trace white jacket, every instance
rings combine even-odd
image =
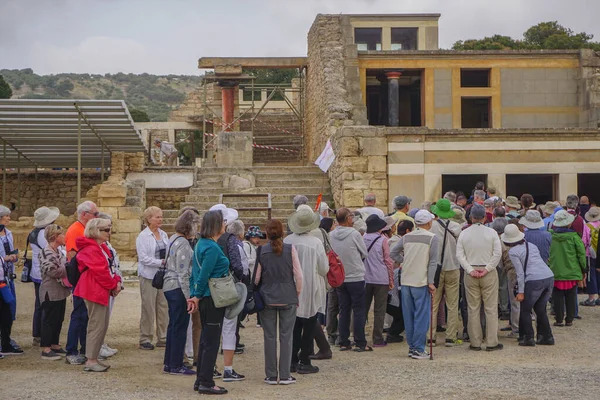
[[[162,265],[162,260],[155,258],[156,246],[156,238],[149,228],[145,228],[138,236],[136,240],[136,248],[138,256],[138,276],[148,279],[153,279],[160,266]],[[165,244],[165,246],[168,250],[169,240],[167,233],[159,229],[161,239]]]

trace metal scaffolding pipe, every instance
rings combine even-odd
[[[77,204],[79,204],[81,197],[81,141],[81,112],[78,112],[78,130],[77,153]]]
[[[101,150],[101,182],[104,182],[105,171],[104,152],[104,146],[102,143]]]
[[[17,176],[18,180],[17,189],[17,210],[19,210],[20,212],[21,196],[21,179],[20,168],[21,158],[21,154],[19,151],[17,161]]]
[[[6,172],[7,168],[6,151],[6,141],[3,141],[3,177],[2,198],[2,203],[6,205]]]
[[[36,194],[34,202],[35,208],[36,210],[38,207],[39,190],[38,181],[38,168],[36,164],[35,168],[34,177],[34,182]]]

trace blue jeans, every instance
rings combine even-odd
[[[67,338],[67,343],[66,347],[67,355],[72,355],[85,354],[86,348],[86,342],[88,319],[88,312],[83,298],[73,295],[73,312],[72,310],[70,321]],[[78,343],[81,346],[78,352]]]
[[[339,306],[339,329],[340,345],[345,346],[349,346],[350,325],[351,313],[354,312],[354,329],[353,333],[355,342],[357,347],[364,347],[368,344],[365,337],[366,303],[365,299],[366,295],[365,281],[351,282],[343,283],[340,287],[336,288],[338,296]]]
[[[592,259],[590,266],[589,279],[587,283],[587,294],[590,295],[596,294],[600,294],[600,272],[596,269],[599,265],[596,264],[596,259]]]
[[[16,311],[17,299],[16,295],[15,284],[13,280],[9,280],[9,286],[12,294],[14,298],[14,301],[10,304],[10,308],[12,316],[13,321],[16,320]]]
[[[190,316],[187,312],[187,302],[182,290],[180,288],[163,292],[168,304],[169,322],[167,330],[166,345],[164,360],[164,365],[172,369],[177,369],[183,366],[183,360],[187,335],[187,330]]]
[[[425,345],[430,321],[431,305],[431,297],[427,286],[420,287],[416,287],[401,285],[401,291],[402,309],[405,327],[407,343],[410,350],[415,350],[421,352],[425,351]]]

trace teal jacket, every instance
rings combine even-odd
[[[552,238],[550,249],[550,268],[553,272],[556,280],[560,280],[564,281],[571,280],[582,280],[587,264],[585,248],[582,240],[576,232],[570,229],[560,228],[556,228],[555,230],[551,230]]]
[[[201,238],[196,245],[192,262],[192,271],[190,279],[190,296],[199,298],[211,296],[208,284],[209,278],[218,278],[227,276],[229,272],[229,260],[224,254],[220,247],[214,240],[210,239]]]

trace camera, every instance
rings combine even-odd
[[[8,279],[10,280],[14,280],[12,281],[16,280],[17,276],[16,274],[12,273],[10,274],[8,274]]]
[[[15,249],[7,253],[7,255],[18,255],[19,251],[18,249]]]

